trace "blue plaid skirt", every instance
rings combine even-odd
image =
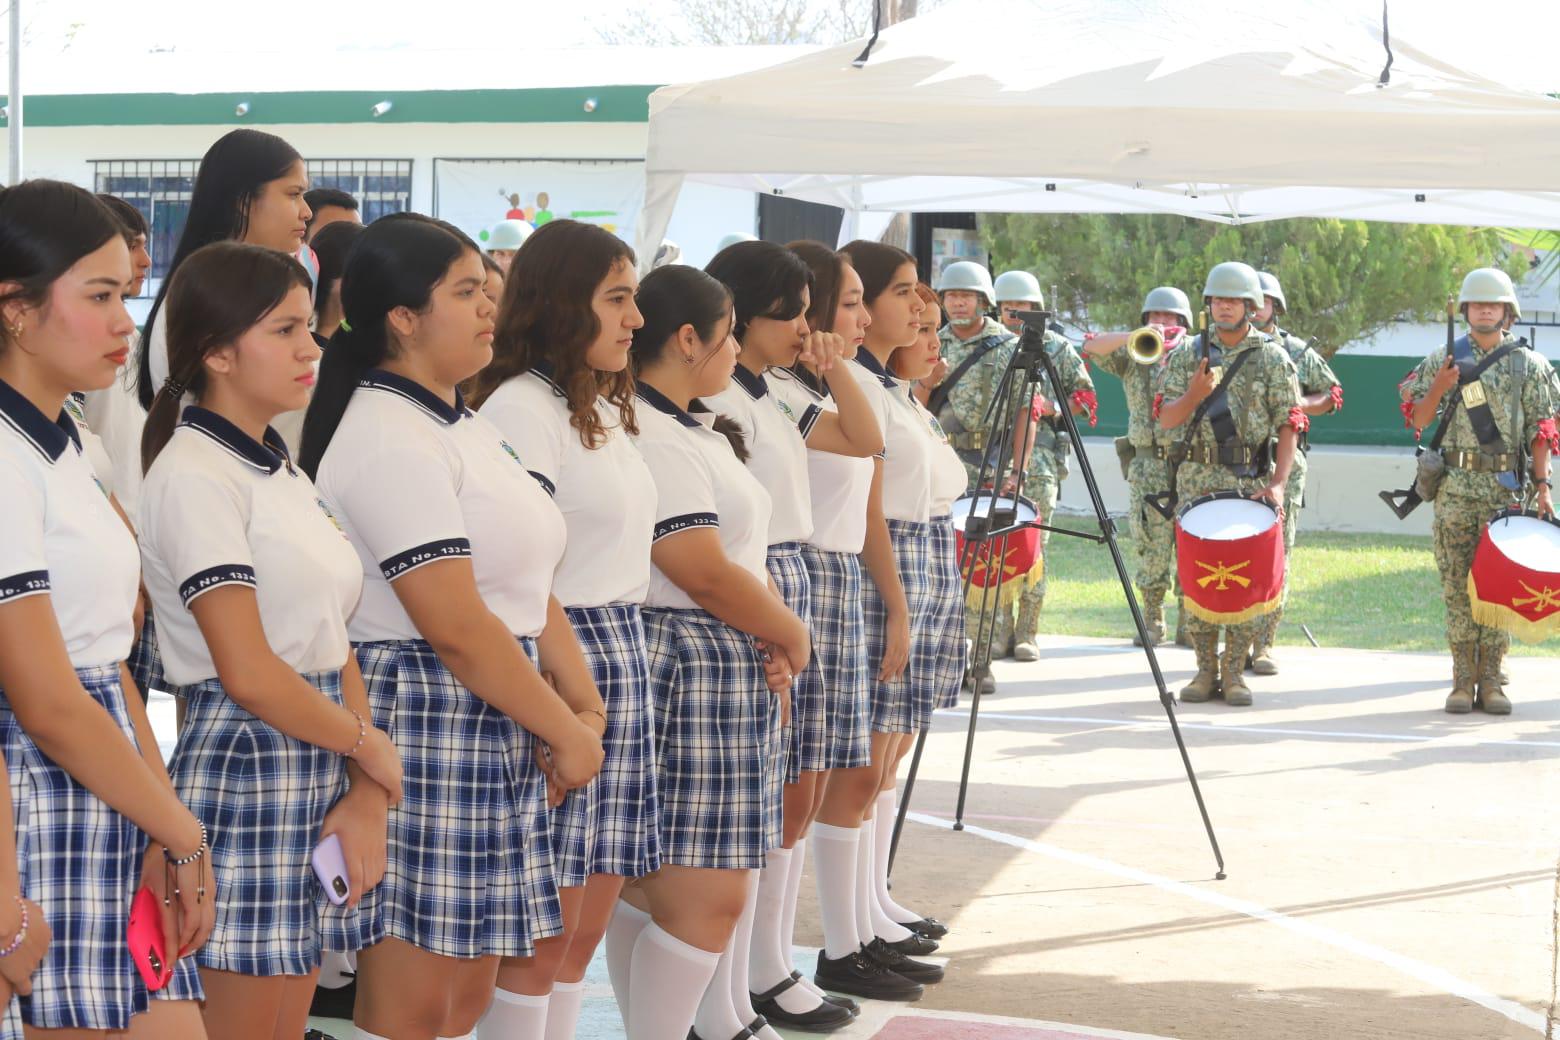
[[[252,976],[306,975],[320,964],[321,949],[343,952],[366,948],[382,939],[370,915],[329,904],[311,867],[310,856],[319,839],[326,813],[346,789],[345,760],[335,752],[292,738],[250,714],[230,698],[217,679],[183,688],[187,714],[169,768],[181,800],[210,827],[212,864],[220,895],[213,932],[196,957],[202,967]],[[336,704],[342,703],[339,671],[303,675],[304,680]]]
[[[588,608],[568,608],[566,612],[606,706],[607,723],[603,738],[605,756],[600,774],[584,788],[572,792],[550,816],[559,887],[579,887],[594,873],[636,878],[659,870],[658,796],[656,786],[647,657],[643,622],[638,605],[620,603]]]
[[[660,844],[663,863],[718,869],[756,869],[764,866],[766,853],[781,844],[781,770],[770,768],[783,747],[779,700],[767,689],[762,661],[752,639],[701,610],[645,609],[645,615],[660,805]]]
[[[873,678],[871,686],[871,727],[874,732],[895,733],[918,733],[930,719],[931,697],[918,690],[916,681],[918,648],[926,637],[928,618],[932,610],[933,569],[933,536],[931,523],[889,519],[887,523],[899,577],[907,600],[911,640],[910,661],[901,676],[893,681],[881,682],[874,679],[885,649],[886,608],[870,574],[863,570],[863,613],[865,625],[868,669]]]
[[[809,573],[813,614],[813,657],[805,671],[814,677],[822,696],[824,720],[820,735],[823,747],[822,769],[855,768],[870,765],[869,711],[871,690],[864,632],[862,570],[856,553],[826,551],[804,544],[801,552]],[[816,761],[804,749],[802,761]],[[793,750],[797,737],[793,726]]]
[[[956,706],[962,687],[968,654],[963,599],[963,581],[959,568],[955,534],[950,517],[945,516],[932,519],[931,571],[932,585],[926,635],[913,649],[912,664],[917,690],[924,689],[931,703],[920,709],[929,721],[931,710]]]
[[[783,770],[786,785],[798,782],[803,771],[816,772],[826,768],[826,748],[824,734],[826,723],[821,677],[816,669],[808,667],[793,677],[790,723],[782,738],[781,760],[776,765]],[[769,574],[784,601],[812,632],[816,630],[809,573],[798,542],[770,545],[766,565]],[[812,640],[816,654],[816,634]]]
[[[7,763],[17,824],[17,849],[22,893],[43,908],[54,937],[32,981],[33,994],[18,999],[22,1021],[35,1028],[127,1029],[133,1016],[147,1010],[149,995],[133,963],[124,933],[139,880],[147,838],[131,820],[117,813],[45,756],[20,726],[0,690],[0,744]],[[76,670],[83,688],[111,716],[132,747],[136,743],[117,664]],[[155,994],[155,999],[204,1000],[194,957],[181,958],[168,985]]]
[[[126,662],[144,702],[152,690],[171,692],[163,671],[162,661],[157,642],[154,614],[148,609],[145,615],[142,630],[132,647],[130,655]]]
[[[403,640],[354,644],[377,726],[387,731],[402,755],[405,797],[388,815],[387,873],[381,886],[364,896],[358,912],[377,916],[384,935],[440,955],[465,959],[488,955],[530,957],[534,941],[563,931],[547,822],[545,779],[530,753],[520,753],[530,742],[516,723],[481,700],[452,675],[425,640]],[[537,660],[534,639],[520,640],[529,658]]]

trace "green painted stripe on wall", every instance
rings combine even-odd
[[[1411,431],[1404,426],[1396,384],[1415,366],[1415,359],[1404,357],[1354,356],[1339,354],[1330,363],[1344,386],[1344,408],[1339,413],[1314,418],[1311,428],[1311,443],[1327,445],[1413,446],[1415,442]],[[1100,405],[1100,420],[1096,427],[1081,430],[1088,435],[1120,437],[1126,433],[1126,407],[1120,381],[1091,365]]]
[[[259,93],[177,94],[172,93],[44,95],[26,98],[25,119],[28,126],[54,127],[93,126],[323,124],[358,123],[445,123],[648,122],[648,98],[656,85],[616,85],[595,87],[428,91],[314,91]],[[380,118],[372,115],[373,106],[388,99],[393,108]],[[251,108],[242,118],[234,114],[239,102],[247,102]],[[595,111],[585,112],[586,99],[596,98]]]

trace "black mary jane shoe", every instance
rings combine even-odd
[[[854,1017],[859,1015],[861,1011],[860,1005],[848,996],[834,994],[826,992],[822,994],[822,999],[827,1002],[846,1009]],[[802,973],[794,969],[790,976],[798,982],[803,981],[804,977]]]
[[[880,940],[890,949],[907,956],[913,957],[930,955],[939,949],[939,945],[936,941],[913,932],[903,940],[894,941]]]
[[[760,1021],[767,1021],[788,1029],[814,1033],[831,1033],[851,1023],[855,1017],[849,1010],[825,999],[816,1007],[804,1013],[794,1013],[785,1009],[776,999],[781,994],[799,985],[801,981],[797,973],[774,987],[761,993],[750,993],[752,1004],[761,1017]],[[749,1025],[756,1034],[760,1027]]]
[[[947,926],[934,918],[924,918],[917,921],[901,925],[917,934],[933,940],[940,940],[946,936],[949,930]]]
[[[745,1027],[730,1040],[751,1040],[756,1035],[754,1026]],[[702,1040],[702,1038],[692,1029],[690,1029],[687,1040]],[[755,1022],[759,1028],[766,1023],[761,1016]]]
[[[869,944],[862,948],[865,955],[890,971],[914,982],[925,985],[941,982],[944,976],[944,969],[938,965],[914,960],[894,950],[880,938],[876,938]]]

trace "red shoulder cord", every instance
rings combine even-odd
[[[1098,402],[1096,393],[1089,389],[1079,389],[1071,395],[1070,401],[1073,407],[1081,407],[1088,413],[1090,427],[1097,425]]]

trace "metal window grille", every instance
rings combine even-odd
[[[196,159],[174,160],[92,160],[94,191],[115,194],[139,209],[151,229],[149,245],[154,265],[142,291],[145,296],[155,295],[167,272],[187,217],[200,160]],[[367,223],[385,214],[409,210],[412,185],[412,160],[364,159],[321,159],[305,161],[311,187],[333,187],[349,192],[360,201],[362,219]]]

